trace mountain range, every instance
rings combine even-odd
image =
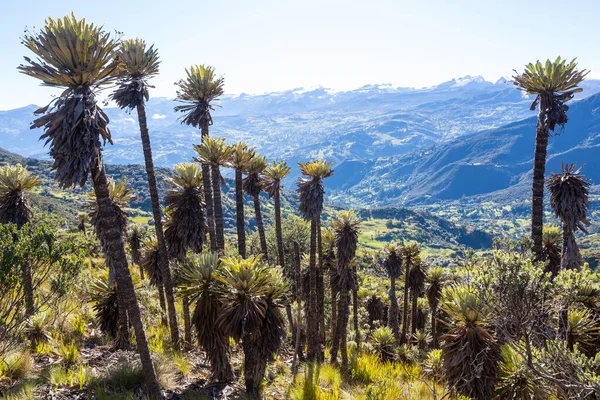
[[[464,197],[485,195],[489,197],[514,199],[528,194],[530,189],[537,117],[531,117],[504,126],[469,135],[425,149],[404,154],[367,160],[347,160],[336,167],[338,176],[353,176],[351,180],[334,182],[338,200],[356,200],[360,203],[375,205],[423,203],[442,200],[456,200]],[[600,93],[574,103],[568,112],[569,122],[562,128],[558,127],[549,141],[546,173],[560,172],[562,163],[575,163],[583,167],[582,171],[596,186],[600,181]]]
[[[535,133],[535,114],[529,110],[531,100],[504,78],[489,83],[480,77],[467,76],[427,88],[395,88],[390,85],[369,85],[353,90],[340,92],[324,88],[299,89],[256,95],[224,95],[214,113],[211,134],[225,137],[228,142],[244,140],[270,159],[284,159],[294,167],[289,183],[297,176],[296,162],[321,156],[333,162],[336,173],[327,182],[336,203],[366,206],[384,206],[460,198],[502,191],[526,181],[531,168]],[[570,120],[562,134],[550,140],[549,170],[558,171],[561,160],[587,164],[586,174],[598,174],[596,156],[599,144],[597,108],[600,103],[600,80],[586,80],[583,85],[584,91],[573,104],[569,114]],[[194,158],[193,144],[200,143],[200,130],[181,124],[173,108],[176,102],[165,98],[151,98],[147,105],[155,163],[160,166],[170,166]],[[27,157],[47,158],[47,150],[38,139],[41,132],[28,129],[37,106],[31,106],[0,112],[0,147]],[[107,106],[114,145],[106,145],[105,158],[109,164],[143,164],[143,159],[136,114]]]

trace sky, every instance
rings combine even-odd
[[[225,78],[225,91],[230,94],[271,92],[302,87],[322,86],[338,90],[348,90],[368,84],[390,83],[395,86],[426,87],[466,75],[480,75],[492,82],[521,68],[528,62],[560,56],[567,58],[577,57],[581,67],[592,71],[590,77],[600,78],[600,2],[593,0],[567,2],[563,0],[416,0],[368,0],[301,0],[204,1],[110,0],[95,1],[39,0],[20,1],[0,0],[0,111],[32,104],[47,104],[56,90],[39,86],[37,80],[18,73],[16,68],[30,52],[19,42],[25,28],[42,27],[47,16],[60,17],[71,12],[111,31],[120,30],[125,38],[141,37],[158,48],[162,62],[160,75],[154,79],[152,97],[174,97],[176,88],[173,83],[185,76],[185,68],[195,64],[210,64]]]

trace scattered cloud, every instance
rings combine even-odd
[[[152,119],[156,120],[158,119],[162,119],[166,118],[166,115],[160,114],[154,114],[152,117]]]

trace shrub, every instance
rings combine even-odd
[[[387,327],[381,327],[372,332],[371,338],[371,343],[374,353],[383,361],[388,361],[395,360],[397,357],[395,351],[395,338],[393,333],[391,329]]]
[[[34,400],[34,395],[35,383],[31,381],[25,381],[13,386],[7,390],[2,393],[2,400]]]
[[[427,376],[437,382],[441,381],[443,377],[443,368],[442,349],[435,349],[429,352],[424,364],[424,370]]]
[[[548,394],[545,390],[545,386],[541,380],[535,376],[528,366],[526,360],[512,348],[508,344],[504,344],[501,349],[501,358],[499,364],[499,381],[497,387],[497,392],[500,399],[508,399],[523,400],[548,398]]]
[[[192,362],[182,354],[180,352],[176,352],[172,354],[172,359],[173,363],[176,368],[184,377],[190,374],[191,371],[193,366]]]
[[[70,341],[72,342],[68,344],[60,343],[58,347],[58,352],[62,359],[66,366],[74,365],[77,360],[78,354],[78,350],[77,346],[74,341]]]
[[[46,312],[38,312],[27,319],[25,331],[27,336],[32,343],[36,346],[40,343],[47,343],[51,338],[48,332],[48,329],[50,324],[50,320]]]
[[[16,380],[24,378],[30,371],[33,365],[33,360],[29,352],[14,351],[7,354],[0,362],[0,376],[4,376]]]

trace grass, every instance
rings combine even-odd
[[[287,398],[294,400],[338,400],[353,399],[376,400],[415,399],[429,400],[438,399],[444,394],[444,387],[434,381],[424,377],[422,369],[419,365],[401,362],[392,363],[380,361],[376,354],[353,354],[351,358],[349,376],[346,380],[337,366],[326,364],[319,365],[313,364],[305,365],[302,373],[297,376],[291,384]]]
[[[162,354],[164,351],[168,342],[166,341],[164,325],[160,324],[156,327],[150,327],[150,331],[148,340],[150,349],[151,352],[159,354]]]
[[[0,375],[14,380],[19,380],[25,378],[30,371],[33,365],[33,360],[29,352],[16,350],[7,354],[0,362]]]
[[[58,353],[63,358],[63,362],[66,366],[70,366],[76,363],[78,356],[78,350],[77,346],[73,340],[69,344],[63,343],[59,343],[58,348]]]
[[[185,378],[192,372],[193,365],[189,359],[184,355],[179,352],[174,352],[171,356],[172,361],[178,372],[180,372]]]
[[[34,400],[35,396],[34,391],[36,382],[32,380],[24,380],[2,393],[1,400]]]
[[[73,387],[77,387],[81,390],[94,378],[88,366],[80,365],[79,366],[70,368],[58,365],[55,365],[45,372],[46,381],[56,387],[64,386]]]

